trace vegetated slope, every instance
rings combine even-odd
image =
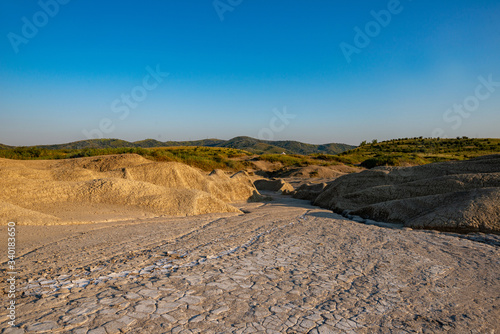
[[[276,146],[281,147],[286,149],[297,154],[307,155],[312,154],[318,153],[323,154],[338,154],[355,148],[355,146],[346,144],[338,143],[332,143],[320,145],[316,145],[303,143],[295,141],[277,141],[272,143]]]
[[[123,154],[60,160],[45,160],[27,161],[0,159],[0,185],[3,190],[0,194],[0,217],[4,221],[15,221],[19,224],[58,224],[135,218],[147,216],[170,215],[179,216],[229,212],[240,213],[237,209],[228,203],[260,198],[249,176],[243,172],[229,175],[221,171],[215,171],[209,175],[197,169],[178,162],[154,162],[134,154]]]
[[[135,147],[139,147],[131,142],[126,141],[118,139],[91,139],[89,140],[85,140],[68,143],[62,144],[46,145],[30,146],[42,149],[57,150],[67,150],[84,149],[88,148],[92,149],[109,148]]]
[[[306,155],[316,153],[337,154],[356,147],[352,145],[332,143],[321,145],[308,144],[296,141],[275,141],[261,140],[249,137],[240,136],[229,140],[218,146],[237,148],[260,154],[265,154],[280,153],[284,152],[288,154],[297,154]]]
[[[60,149],[52,150],[44,148],[32,147],[17,147],[13,149],[4,150],[0,150],[0,157],[3,158],[23,160],[31,160],[64,159],[99,156],[117,154],[137,154],[147,159],[162,162],[170,161],[186,163],[191,166],[200,168],[207,171],[219,168],[234,171],[243,170],[248,162],[242,161],[241,157],[252,155],[250,152],[229,148],[211,147],[177,147],[141,148],[131,147],[111,148]]]
[[[157,140],[151,139],[145,139],[147,140],[138,141],[134,142],[135,147],[149,148],[154,147],[167,147],[188,146],[192,146],[213,147],[218,147],[226,141],[218,139],[209,139],[190,141],[170,141],[162,142]]]
[[[443,162],[411,167],[380,167],[358,173],[341,176],[324,188],[315,200],[313,204],[341,213],[346,212],[350,214],[379,221],[398,223],[414,228],[429,228],[464,232],[475,231],[500,233],[500,162],[500,155],[488,155],[465,161],[457,161]]]
[[[464,137],[453,139],[427,138],[413,138],[397,139],[381,142],[374,142],[370,144],[363,143],[358,147],[352,150],[341,153],[336,160],[341,162],[355,164],[360,164],[364,167],[369,168],[386,165],[391,166],[400,166],[421,165],[433,162],[456,160],[463,160],[485,155],[500,153],[500,139],[477,139]]]
[[[295,141],[267,141],[243,136],[233,138],[229,140],[212,139],[208,139],[192,141],[171,141],[163,142],[153,139],[149,139],[133,142],[116,139],[94,139],[54,145],[43,145],[35,146],[36,148],[53,150],[82,149],[129,148],[175,147],[180,146],[224,147],[246,150],[250,152],[259,154],[268,153],[276,153],[301,154],[305,155],[314,153],[337,154],[355,147],[351,145],[330,143],[330,144],[319,145],[307,144]],[[1,145],[1,149],[6,145]],[[5,147],[6,149],[13,147]]]

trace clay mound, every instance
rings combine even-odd
[[[1,177],[0,182],[6,182],[29,179],[38,179],[41,177],[45,179],[50,179],[51,177],[50,167],[53,164],[48,164],[41,161],[17,161],[6,159],[0,158],[0,175]]]
[[[66,168],[73,168],[77,167],[100,172],[112,171],[121,168],[126,168],[148,163],[152,163],[153,162],[137,154],[120,154],[118,155],[109,155],[90,157],[79,158],[64,160],[60,161],[57,165],[57,167]]]
[[[27,225],[36,225],[45,224],[48,222],[59,222],[60,218],[54,216],[31,210],[27,209],[8,203],[0,201],[0,216],[9,220],[7,221],[19,222],[23,222]]]
[[[403,224],[408,227],[460,231],[500,232],[500,209],[498,203],[500,188],[500,155],[492,155],[465,161],[445,162],[413,167],[381,167],[356,174],[343,176],[331,183],[315,200],[313,204],[339,212],[347,210],[351,214],[376,220]]]
[[[235,202],[249,200],[255,200],[259,194],[257,190],[254,186],[251,178],[245,171],[241,171],[234,174],[229,177],[226,175],[221,176],[212,174],[210,177],[214,182],[210,184],[211,188],[205,190],[218,198],[231,202]]]
[[[230,177],[224,171],[219,169],[215,169],[208,175],[214,177],[218,177],[222,179],[227,179]]]
[[[246,200],[251,197],[255,189],[252,184],[250,177],[246,174],[242,174],[243,177],[234,178],[227,176],[223,171],[217,171],[213,172],[208,176],[200,170],[196,169],[184,164],[175,162],[166,162],[160,163],[151,162],[127,168],[122,168],[111,171],[106,175],[132,180],[142,181],[169,188],[181,188],[194,189],[206,192],[216,198],[227,202],[242,201]]]
[[[403,222],[406,226],[414,228],[430,228],[445,231],[452,231],[469,232],[473,231],[490,232],[500,232],[500,192],[500,188],[483,188],[469,191],[453,192],[444,194],[424,196],[378,203],[366,206],[352,212],[351,214],[380,221],[393,222]]]
[[[125,180],[121,179],[97,179],[78,184],[75,192],[70,195],[69,201],[78,202],[83,201],[141,207],[148,209],[155,213],[162,215],[171,215],[178,216],[195,215],[216,212],[239,212],[239,210],[205,192],[199,190],[183,188],[168,188],[150,184],[146,182]]]
[[[19,224],[49,224],[97,221],[105,216],[112,219],[114,212],[124,220],[129,212],[135,217],[146,215],[166,215],[179,216],[240,211],[227,203],[238,201],[255,200],[259,194],[246,173],[238,173],[230,177],[220,170],[208,175],[199,170],[180,163],[171,162],[161,163],[153,162],[136,155],[125,155],[73,159],[66,161],[13,161],[6,159],[0,159],[0,185],[3,190],[0,194],[0,216],[3,221],[15,220]]]
[[[79,167],[70,168],[64,167],[55,167],[51,172],[51,178],[56,181],[74,181],[87,180],[99,177],[99,173],[94,171]]]
[[[107,156],[98,158],[98,164],[93,160],[89,160],[85,161],[85,165],[95,168],[102,168],[108,177],[123,178],[123,179],[141,181],[169,188],[181,188],[194,189],[206,192],[218,199],[228,202],[243,201],[249,199],[253,194],[255,189],[248,174],[241,172],[234,174],[242,177],[231,178],[224,172],[220,170],[215,170],[207,177],[205,173],[200,170],[181,163],[173,162],[153,162],[136,155],[130,154],[120,160],[120,156],[109,156],[111,163],[106,162]],[[126,167],[122,167],[116,164],[117,161],[123,161]],[[79,160],[79,166],[83,164]]]
[[[257,189],[260,190],[279,192],[285,194],[289,194],[293,192],[294,190],[293,186],[287,182],[281,179],[272,180],[260,179],[255,181],[254,180],[254,184]]]
[[[318,183],[314,184],[308,183],[302,185],[293,192],[292,195],[294,198],[307,200],[314,201],[323,190],[327,187],[328,183]]]
[[[283,164],[280,162],[272,162],[261,160],[255,159],[251,161],[253,166],[254,171],[265,171],[263,172],[273,171],[279,169],[283,167]]]
[[[296,178],[307,179],[311,178],[330,179],[335,179],[346,174],[358,172],[362,170],[362,169],[342,165],[322,166],[314,165],[303,167],[286,167],[271,173],[273,177],[280,178]]]

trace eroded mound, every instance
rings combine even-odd
[[[329,184],[325,183],[308,183],[302,185],[295,190],[292,194],[294,198],[307,200],[314,201],[324,190],[327,186]]]
[[[289,194],[294,191],[294,189],[292,185],[285,181],[281,179],[270,180],[264,179],[260,179],[255,181],[254,180],[254,184],[257,189],[260,190],[279,192],[285,194]]]
[[[116,155],[73,159],[62,161],[14,161],[0,158],[0,184],[3,190],[0,194],[0,215],[3,221],[16,221],[20,224],[60,224],[111,219],[116,216],[122,219],[156,215],[167,215],[178,216],[228,212],[240,212],[230,202],[251,200],[255,199],[258,193],[248,175],[240,173],[230,176],[221,171],[216,171],[208,175],[200,170],[180,163],[170,162],[153,162],[135,154]]]
[[[307,179],[311,178],[330,179],[334,179],[347,174],[352,173],[356,173],[362,170],[362,169],[354,167],[350,167],[345,165],[339,165],[325,166],[312,165],[304,167],[288,167],[282,168],[274,172],[268,174],[274,177],[285,178],[298,178]]]
[[[339,212],[347,210],[354,215],[381,221],[402,223],[407,227],[465,231],[500,232],[500,155],[491,155],[466,161],[446,162],[413,167],[382,167],[338,178],[323,190],[313,204]]]

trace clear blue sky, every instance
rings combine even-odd
[[[84,132],[132,141],[150,138],[161,140],[228,139],[238,135],[302,141],[312,143],[342,142],[357,145],[363,140],[440,135],[444,137],[500,137],[500,83],[485,85],[478,78],[500,82],[500,2],[496,0],[401,0],[398,7],[393,1],[310,1],[218,0],[216,9],[213,1],[162,0],[122,1],[63,0],[55,6],[55,0],[29,1],[0,1],[0,143],[15,145],[53,144],[86,139]],[[148,67],[170,73],[158,82],[149,76]],[[285,110],[295,118],[279,120],[273,112]],[[341,45],[356,48],[348,63]],[[369,29],[368,41],[356,37],[356,26],[364,33]],[[381,15],[381,25],[370,12],[382,10],[391,17]],[[470,111],[453,109],[453,105],[467,103]],[[133,92],[135,97],[127,102],[121,100]]]

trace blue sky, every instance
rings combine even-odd
[[[149,138],[161,140],[227,139],[240,135],[279,140],[286,139],[315,143],[342,142],[356,145],[365,140],[420,136],[438,136],[500,137],[500,2],[491,0],[398,1],[266,1],[262,0],[170,1],[166,0],[120,1],[47,0],[35,1],[0,1],[0,143],[12,145],[54,144],[96,137],[117,138],[134,141]],[[347,61],[341,45],[356,48]],[[146,68],[164,73],[157,82]],[[357,36],[360,30],[366,39]],[[292,116],[278,118],[285,113]],[[465,103],[468,109],[459,109]]]

